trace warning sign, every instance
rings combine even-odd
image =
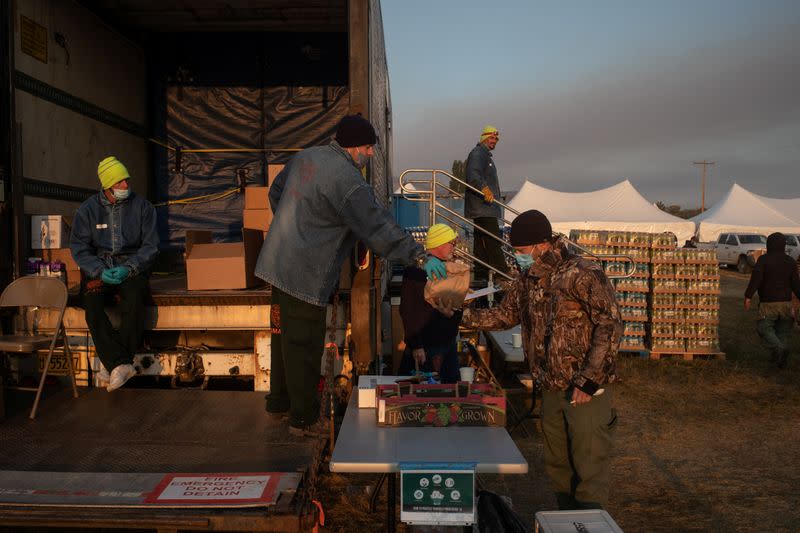
[[[48,37],[47,28],[20,14],[21,21],[20,22],[21,48],[22,52],[29,55],[42,62],[47,64],[48,56]]]
[[[276,490],[280,477],[280,473],[248,473],[246,474],[168,474],[145,500],[145,503],[158,504],[224,504],[228,505],[261,503],[267,505],[275,503]]]

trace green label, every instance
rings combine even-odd
[[[401,475],[402,495],[402,512],[443,513],[472,513],[474,504],[474,471],[403,471]]]

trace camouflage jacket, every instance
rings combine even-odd
[[[613,287],[599,264],[568,253],[563,241],[557,241],[554,250],[546,253],[527,271],[516,278],[499,306],[492,309],[465,309],[462,320],[464,325],[489,330],[506,330],[520,323],[522,333],[523,349],[529,362],[533,378],[547,391],[565,391],[574,386],[591,395],[602,385],[615,381],[615,359],[622,331],[622,322]],[[549,323],[551,331],[549,349],[545,348],[545,334]]]

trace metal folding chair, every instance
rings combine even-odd
[[[36,333],[21,335],[0,335],[0,353],[6,356],[35,355],[41,350],[49,348],[48,354],[37,388],[5,385],[7,375],[3,375],[3,386],[12,389],[37,392],[29,418],[34,419],[38,408],[47,374],[56,347],[63,347],[70,375],[74,398],[78,397],[72,357],[63,323],[63,319],[68,297],[67,287],[60,279],[36,276],[25,276],[14,281],[4,289],[0,297],[0,308],[9,307],[34,307],[56,309],[59,315],[53,333],[48,335]],[[0,417],[4,416],[4,412],[0,412]],[[3,363],[3,369],[8,367]]]

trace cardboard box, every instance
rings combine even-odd
[[[245,209],[243,213],[243,227],[249,229],[259,230],[263,232],[267,232],[273,218],[271,210],[267,209]]]
[[[243,241],[236,243],[212,243],[211,232],[205,231],[187,231],[187,250],[186,254],[187,286],[188,290],[241,289],[256,286],[259,282],[254,273],[255,264],[263,242],[263,233],[257,230],[243,229]]]
[[[284,169],[285,165],[281,164],[268,164],[268,184],[271,185],[279,173]]]
[[[481,426],[505,426],[506,418],[506,400],[504,391],[491,384],[477,384],[466,382],[460,382],[456,384],[418,384],[377,385],[376,390],[377,411],[377,426],[414,427]]]
[[[249,186],[245,188],[245,196],[244,209],[247,210],[255,209],[262,210],[270,210],[270,205],[268,196],[269,192],[269,187],[261,186]]]
[[[31,220],[31,249],[55,249],[67,246],[69,241],[69,225],[62,215],[32,215]]]
[[[46,249],[36,253],[39,257],[40,255],[43,261],[52,262],[59,262],[67,266],[64,270],[70,271],[71,270],[79,270],[79,267],[73,258],[69,248],[54,248],[52,249]]]

